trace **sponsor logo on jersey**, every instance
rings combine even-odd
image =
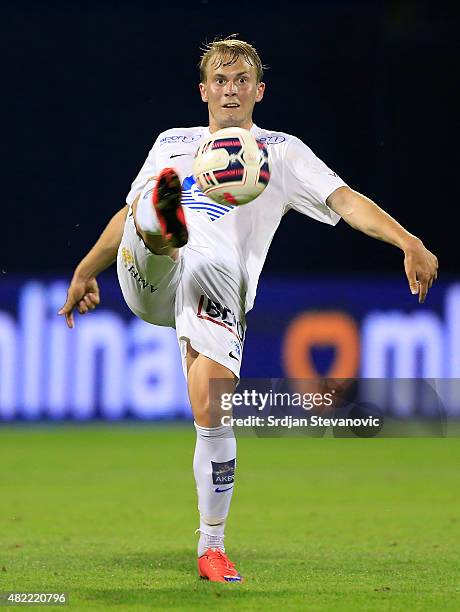
[[[235,461],[237,460],[233,459],[225,462],[217,462],[211,461],[212,467],[212,477],[214,485],[229,485],[234,483]]]
[[[167,136],[163,137],[160,141],[160,146],[166,144],[179,143],[177,142],[186,143],[191,143],[198,140],[203,136],[200,134],[193,135],[179,135]]]
[[[121,251],[121,255],[122,261],[129,274],[134,278],[142,290],[146,290],[149,289],[151,293],[155,292],[158,288],[153,286],[153,285],[143,278],[141,276],[134,266],[134,258],[132,253],[127,247],[123,247]]]
[[[215,202],[204,194],[197,186],[193,174],[185,178],[182,184],[183,193],[182,194],[182,205],[188,208],[207,215],[208,218],[212,221],[219,219],[235,207],[232,205],[223,205]]]
[[[231,340],[232,348],[229,352],[229,356],[234,359],[239,361],[241,358],[241,346],[239,342],[235,340]]]
[[[124,247],[123,247],[121,252],[122,256],[122,260],[126,268],[129,264],[133,264],[134,262],[134,258],[131,252],[128,248]]]
[[[212,322],[225,328],[237,338],[238,342],[238,353],[240,353],[240,345],[243,345],[245,331],[243,326],[231,309],[223,305],[219,302],[212,300],[205,295],[201,294],[197,311],[198,318]]]
[[[260,142],[264,143],[265,145],[278,144],[285,141],[287,139],[283,136],[279,135],[268,135],[270,136],[265,136],[259,137],[256,139]]]
[[[128,271],[134,279],[138,284],[142,290],[150,290],[150,293],[157,291],[158,287],[154,287],[153,285],[143,278],[141,276],[137,270],[135,269],[134,265],[133,265],[128,268]]]

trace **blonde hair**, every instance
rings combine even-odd
[[[217,68],[234,64],[242,56],[250,65],[255,67],[257,82],[261,82],[263,77],[263,71],[265,67],[262,63],[257,51],[252,45],[244,41],[233,38],[237,35],[232,35],[223,39],[216,39],[212,42],[205,45],[202,49],[203,53],[201,57],[198,65],[200,72],[200,78],[201,82],[206,82],[206,71],[210,61],[216,58],[213,62]]]

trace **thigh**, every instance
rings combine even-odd
[[[190,367],[190,352],[189,345],[196,352],[225,367],[239,379],[246,327],[244,309],[239,295],[228,290],[223,279],[220,283],[217,274],[211,283],[206,283],[196,274],[196,270],[189,270],[187,264],[178,287],[175,307],[176,313],[176,330],[181,352],[184,372],[187,376],[187,353]]]
[[[150,323],[166,326],[175,327],[175,299],[183,268],[183,262],[181,256],[175,261],[166,255],[155,255],[145,246],[142,240],[137,234],[131,208],[126,219],[122,240],[117,254],[117,272],[122,294],[128,306],[135,315]]]

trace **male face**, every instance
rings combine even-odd
[[[206,69],[206,81],[199,84],[202,101],[208,104],[210,132],[226,127],[240,127],[246,129],[250,129],[252,125],[252,114],[255,103],[260,101],[263,97],[265,86],[263,82],[257,83],[256,69],[241,56],[233,64],[225,66],[225,57],[222,65],[216,67],[216,57],[211,57]]]

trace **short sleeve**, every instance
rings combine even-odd
[[[132,204],[136,197],[142,190],[144,186],[150,178],[157,175],[157,164],[156,160],[159,137],[158,137],[150,151],[141,169],[132,184],[129,192],[126,198],[126,203],[130,205]]]
[[[333,225],[337,224],[341,217],[327,206],[326,201],[329,195],[338,188],[347,184],[322,161],[316,156],[310,148],[297,138],[293,137],[287,145],[285,156],[285,189],[288,207],[319,221]]]

